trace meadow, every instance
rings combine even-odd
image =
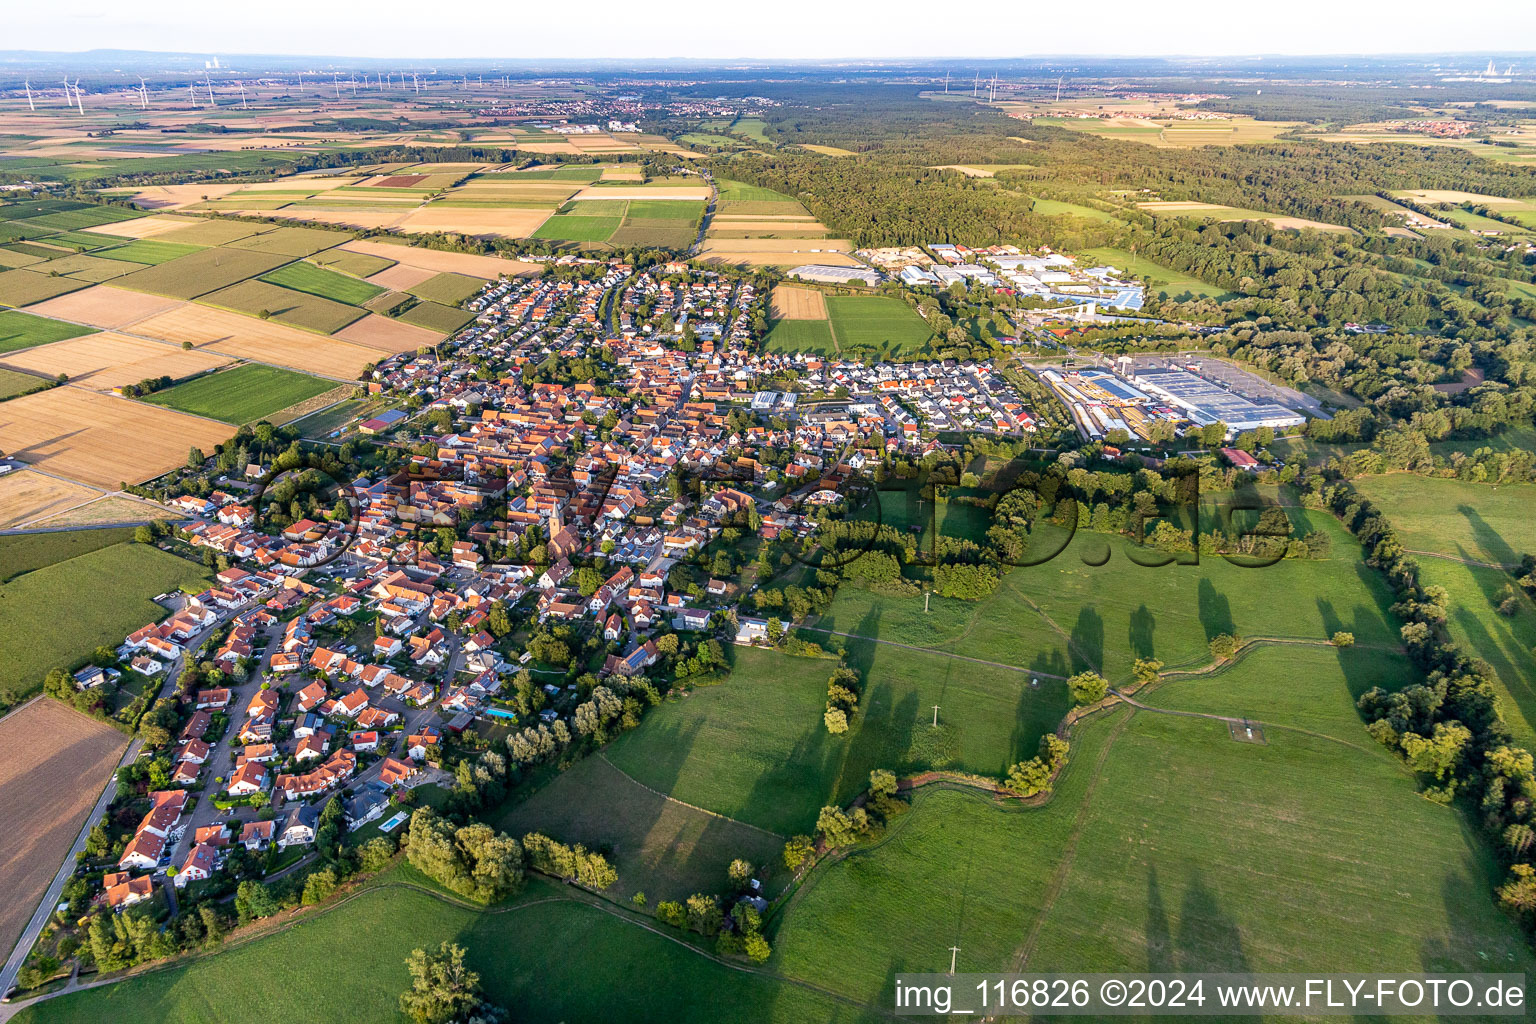
[[[154,239],[138,239],[118,246],[97,250],[94,255],[107,259],[118,260],[146,265],[157,265],[198,252],[201,247],[187,244]]]
[[[145,397],[145,402],[235,424],[255,422],[266,416],[320,394],[334,387],[334,382],[275,367],[252,364],[246,364],[197,378]]]
[[[834,354],[837,350],[832,336],[830,324],[825,320],[791,320],[785,319],[776,322],[765,337],[765,352],[808,352],[826,356]]]
[[[1121,219],[1108,212],[1094,208],[1057,200],[1037,198],[1033,201],[1032,211],[1047,216],[1072,216],[1118,224],[1124,223]]]
[[[1352,482],[1358,491],[1380,507],[1410,551],[1431,551],[1451,556],[1514,565],[1523,553],[1536,552],[1536,519],[1530,512],[1536,505],[1536,486],[1519,484],[1474,484],[1452,479],[1428,478],[1407,472],[1358,478]]]
[[[0,589],[0,636],[26,639],[0,645],[0,673],[7,699],[12,701],[39,688],[46,673],[56,667],[74,668],[100,644],[117,645],[131,631],[165,616],[165,610],[149,599],[161,593],[208,580],[204,567],[145,545],[119,543],[36,569],[8,581]]]
[[[623,219],[618,216],[585,216],[577,214],[557,214],[550,217],[534,231],[531,237],[576,242],[605,242],[619,227]]]
[[[916,351],[928,342],[932,333],[924,321],[903,300],[887,296],[828,296],[826,303],[834,334],[840,349],[855,348],[886,349],[893,354]]]
[[[422,299],[449,306],[455,306],[480,292],[485,282],[481,279],[451,272],[439,274],[408,289],[410,293]]]
[[[1195,278],[1119,249],[1106,247],[1084,250],[1083,256],[1120,269],[1138,277],[1145,278],[1162,297],[1180,299],[1188,297],[1201,298],[1218,298],[1226,294],[1222,289]]]
[[[832,997],[719,965],[669,937],[634,926],[623,911],[605,912],[571,897],[567,888],[534,879],[519,901],[484,912],[447,902],[430,893],[404,888],[375,888],[341,907],[310,914],[280,933],[192,963],[37,1005],[16,1016],[17,1024],[70,1024],[140,1016],[169,1024],[195,1024],[219,1015],[213,1008],[241,1007],[256,1019],[277,1020],[312,1014],[316,1006],[328,1006],[325,1019],[342,1024],[404,1021],[397,999],[409,982],[403,962],[411,950],[454,940],[470,949],[469,966],[480,974],[487,999],[517,1009],[517,1020],[533,1024],[610,1019],[641,1024],[794,1024],[809,1021],[843,1024],[870,1019]],[[385,880],[411,882],[420,877],[402,867]]]

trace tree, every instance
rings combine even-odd
[[[1163,664],[1160,660],[1138,658],[1134,660],[1133,675],[1137,682],[1143,685],[1149,684],[1157,679]]]
[[[827,709],[824,714],[824,722],[829,733],[833,735],[842,735],[848,731],[847,713],[841,708],[833,707]]]
[[[751,863],[741,858],[735,858],[728,867],[728,876],[733,886],[739,889],[744,888],[752,878],[753,870]]]
[[[328,898],[336,889],[338,882],[337,874],[334,868],[328,867],[312,873],[306,880],[302,894],[302,903],[307,906],[318,904]]]
[[[136,528],[134,534],[134,542],[142,544],[151,544],[154,540],[154,535],[152,530],[146,523]]]
[[[834,806],[825,806],[820,811],[817,823],[817,829],[829,847],[837,847],[849,845],[856,841],[858,832],[850,816],[839,808]]]
[[[481,1005],[479,975],[466,967],[464,947],[444,941],[436,953],[430,953],[422,949],[414,949],[405,961],[411,980],[410,988],[400,996],[400,1010],[416,1024],[448,1024],[465,1019]]]
[[[748,958],[757,963],[765,962],[771,954],[771,947],[761,934],[755,933],[747,936],[744,942],[744,951]]]
[[[697,893],[687,898],[686,905],[688,926],[703,935],[709,936],[717,933],[723,922],[723,912],[714,896],[707,894]]]
[[[1353,633],[1344,631],[1336,631],[1332,636],[1331,641],[1332,645],[1338,648],[1344,648],[1353,646],[1355,642],[1355,637]]]
[[[1072,676],[1067,681],[1070,692],[1075,702],[1080,705],[1091,705],[1104,698],[1108,690],[1108,682],[1104,677],[1093,671],[1086,671]]]
[[[254,880],[241,881],[237,889],[234,904],[238,919],[241,925],[275,914],[281,906],[264,884]]]
[[[786,842],[783,853],[783,858],[786,866],[792,871],[796,870],[814,854],[814,843],[811,837],[804,835],[794,835]]]
[[[1231,658],[1242,644],[1242,639],[1237,636],[1223,633],[1216,636],[1209,641],[1209,648],[1213,657],[1218,661],[1224,661]]]
[[[206,462],[206,457],[202,451],[197,446],[192,446],[189,450],[187,462],[187,467],[194,469],[201,467]]]

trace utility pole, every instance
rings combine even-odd
[[[937,721],[938,713],[940,706],[936,704],[931,707],[934,713],[933,720],[933,727],[937,727],[938,723]]]
[[[952,960],[949,975],[952,976],[956,973],[956,959],[961,947],[955,946],[949,947],[952,954]]]

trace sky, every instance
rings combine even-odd
[[[109,48],[228,54],[254,53],[402,58],[800,58],[1006,57],[1048,55],[1193,55],[1466,52],[1502,59],[1536,50],[1536,1],[1518,0],[1295,0],[1280,4],[1223,0],[1185,0],[1161,5],[1138,0],[1098,0],[1069,4],[1007,0],[966,4],[927,0],[785,0],[751,3],[648,0],[364,0],[264,0],[251,4],[211,0],[154,0],[130,4],[115,0],[72,0],[68,5],[14,4],[0,23],[0,48],[69,51]]]

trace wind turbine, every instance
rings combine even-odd
[[[192,108],[196,108],[197,104],[195,90],[195,84],[189,80],[189,97]]]
[[[79,87],[80,81],[77,76],[74,85],[75,99],[80,115],[84,117],[85,113],[81,96],[81,91]]]
[[[995,102],[996,80],[996,74],[994,73],[991,83],[989,95],[989,102]]]
[[[340,101],[339,82],[339,74],[333,72],[333,87],[335,91],[335,96],[336,100]]]
[[[973,98],[976,98],[979,87],[979,73],[978,71],[973,82]]]
[[[949,92],[950,73],[946,70],[945,85],[945,92],[946,96]]]
[[[216,107],[217,105],[213,90],[211,83],[211,78],[205,70],[205,80],[210,100],[210,105]]]
[[[140,89],[141,95],[141,109],[148,109],[147,90],[145,80],[141,75],[141,85]]]
[[[1058,85],[1056,93],[1056,102],[1059,103],[1061,96],[1062,85],[1064,81],[1064,75],[1059,77],[1058,81]]]
[[[357,95],[357,83],[355,73],[350,77],[351,90],[354,99]]]
[[[302,91],[303,85],[303,73],[302,71],[298,73],[298,82],[297,89]]]
[[[35,113],[35,105],[33,101],[33,97],[30,91],[30,83],[28,79],[24,83],[29,104],[29,110]]]
[[[415,92],[419,94],[420,88],[418,77],[416,73],[412,73],[413,84],[415,89]]]
[[[246,92],[242,81],[237,83],[239,87],[241,96],[242,110],[247,109],[246,98]]]
[[[71,96],[69,80],[68,81],[67,75],[63,78],[64,94],[66,102],[66,107],[73,105]]]

